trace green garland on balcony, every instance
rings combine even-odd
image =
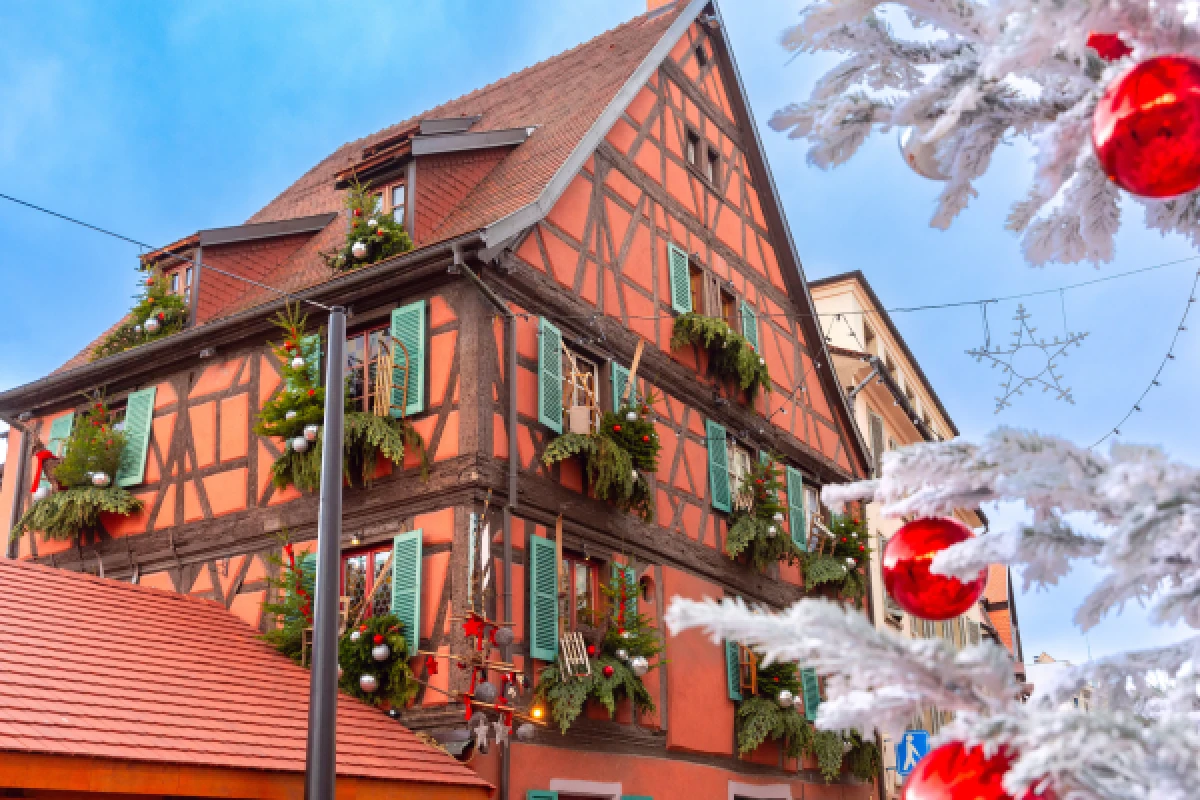
[[[765,571],[768,565],[781,561],[794,563],[803,557],[782,525],[787,509],[778,501],[783,488],[778,467],[773,463],[755,462],[738,491],[737,503],[729,521],[729,528],[726,538],[726,555],[735,560],[745,552],[756,570]]]
[[[370,192],[370,186],[354,180],[346,193],[344,204],[349,216],[350,224],[342,246],[335,250],[321,254],[328,267],[335,272],[343,272],[378,262],[389,257],[412,250],[414,245],[412,240],[402,223],[395,220],[392,214],[383,212],[377,208],[377,197]]]
[[[291,485],[303,492],[312,493],[319,490],[323,434],[320,428],[324,416],[325,389],[318,385],[308,361],[314,354],[305,352],[305,343],[308,339],[306,315],[300,313],[298,306],[289,305],[274,321],[285,334],[284,341],[271,347],[279,362],[285,387],[260,409],[254,428],[256,435],[283,439],[283,452],[271,467],[273,484],[281,489]],[[351,399],[347,395],[344,422],[344,477],[352,485],[370,486],[379,456],[402,466],[407,448],[414,448],[420,455],[423,478],[428,475],[428,459],[422,438],[409,420],[384,417],[354,409]],[[304,439],[307,443],[302,450],[295,449],[296,439]],[[312,427],[317,428],[315,438],[308,439],[305,432]],[[297,356],[302,360],[293,365]]]
[[[738,705],[735,720],[736,736],[739,756],[755,751],[766,740],[779,741],[785,758],[798,758],[805,755],[817,758],[818,767],[826,781],[834,781],[844,768],[864,781],[871,781],[878,773],[879,751],[873,742],[863,740],[856,731],[846,732],[818,731],[806,718],[800,704],[794,704],[785,708],[778,703],[779,694],[786,690],[798,701],[802,693],[797,667],[793,662],[780,661],[767,666],[758,666],[757,692],[743,699]]]
[[[549,442],[543,454],[543,462],[548,466],[577,455],[584,458],[588,483],[596,497],[612,503],[622,510],[635,513],[648,522],[654,520],[655,504],[648,477],[656,473],[661,445],[654,424],[649,420],[650,406],[648,402],[639,406],[624,406],[616,413],[604,412],[598,431],[588,434],[566,433]]]
[[[804,555],[803,571],[807,591],[826,584],[833,584],[840,596],[857,602],[866,595],[866,572],[872,552],[865,524],[860,511],[853,510],[847,513],[833,515],[828,528],[834,535],[831,549],[824,553],[808,553]]]
[[[9,535],[14,540],[29,531],[41,532],[46,539],[66,540],[99,528],[101,513],[128,515],[142,510],[143,503],[125,490],[114,485],[126,440],[124,433],[114,426],[107,403],[99,398],[76,419],[64,446],[62,458],[48,470],[59,489],[36,501],[26,510]],[[104,476],[104,483],[98,484],[92,480],[97,473]]]
[[[183,297],[170,293],[168,277],[156,272],[145,278],[143,292],[134,298],[137,302],[124,321],[93,349],[91,356],[93,361],[125,351],[139,345],[159,340],[184,329],[188,316],[188,309]]]
[[[674,320],[671,344],[672,349],[694,344],[704,348],[709,354],[710,372],[723,380],[733,381],[753,399],[760,388],[770,392],[771,382],[765,361],[753,348],[746,338],[732,329],[724,320],[689,312],[679,316]]]
[[[600,701],[612,718],[618,699],[625,696],[631,700],[635,713],[652,713],[656,707],[641,678],[635,674],[630,665],[635,658],[645,658],[651,669],[661,663],[662,644],[657,631],[650,626],[645,615],[625,613],[627,594],[632,588],[627,581],[617,578],[608,586],[603,588],[612,612],[600,646],[589,645],[590,676],[563,678],[560,661],[547,667],[539,674],[534,696],[535,702],[547,705],[554,720],[564,734],[579,716],[588,698]],[[618,650],[624,650],[627,656],[624,660],[617,657]]]

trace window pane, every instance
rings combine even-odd
[[[179,275],[177,272],[171,274],[170,281],[170,289],[171,293],[178,293],[179,289]]]
[[[187,267],[185,273],[185,286],[189,287],[192,285],[193,267]]]
[[[375,615],[388,614],[391,609],[391,590],[392,576],[390,568],[381,574],[380,572],[388,561],[391,552],[385,550],[373,553],[373,580],[378,580],[377,584],[372,585],[373,593],[370,614]]]
[[[357,607],[365,595],[367,587],[367,559],[365,555],[357,555],[344,558],[344,570],[342,595],[350,598],[350,604],[351,608]]]
[[[379,213],[383,208],[383,199],[382,194],[376,194],[373,196],[374,204],[374,212]]]

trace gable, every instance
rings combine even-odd
[[[797,263],[789,280],[780,250],[790,250],[786,233],[771,223],[763,207],[764,197],[775,203],[770,185],[764,191],[758,143],[731,97],[730,63],[723,62],[720,41],[699,22],[692,22],[636,93],[546,214],[517,249],[516,256],[607,315],[612,316],[678,362],[695,370],[701,366],[690,352],[670,349],[672,314],[667,263],[668,244],[678,245],[704,267],[712,298],[725,290],[750,306],[758,317],[762,353],[776,385],[770,397],[758,399],[758,411],[811,450],[817,459],[846,476],[865,474],[864,449],[852,424],[813,316],[811,301]],[[689,137],[698,151],[695,163],[688,163]],[[715,160],[711,182],[706,173],[710,154]],[[707,314],[720,312],[711,299]]]

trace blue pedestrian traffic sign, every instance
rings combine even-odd
[[[901,739],[896,745],[896,770],[899,775],[906,777],[914,770],[917,764],[929,751],[929,733],[924,730],[907,730],[903,735]]]

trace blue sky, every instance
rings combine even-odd
[[[504,76],[594,36],[645,9],[643,0],[516,0],[484,4],[462,0],[323,2],[64,2],[50,9],[35,3],[0,4],[0,190],[152,243],[164,243],[203,228],[240,223],[337,146]],[[1146,231],[1136,208],[1128,208],[1112,264],[1029,268],[1003,225],[1010,204],[1021,197],[1032,169],[1026,143],[1003,147],[973,202],[948,232],[927,226],[939,186],[915,175],[900,160],[893,136],[877,135],[849,164],[828,173],[806,166],[805,146],[763,127],[766,149],[809,278],[861,268],[887,306],[898,307],[991,297],[1054,287],[1195,255],[1187,242]],[[1196,267],[1194,262],[1067,293],[1067,324],[1091,335],[1061,366],[1077,402],[1071,406],[1042,395],[1019,397],[1014,408],[993,414],[998,374],[963,354],[983,342],[977,307],[893,315],[963,434],[976,439],[1000,424],[1029,427],[1089,444],[1118,421],[1147,384],[1173,335]],[[0,202],[0,267],[6,311],[0,319],[0,387],[7,388],[41,377],[70,357],[126,310],[134,293],[136,248]],[[782,104],[804,99],[829,57],[790,58],[778,45],[778,35],[796,16],[805,0],[740,0],[723,4],[734,48],[759,126]],[[1189,421],[1200,385],[1197,333],[1185,333],[1162,382],[1123,429],[1125,440],[1163,445],[1173,457],[1200,462],[1200,437]],[[1084,661],[1088,645],[1070,622],[1071,610],[1095,574],[1076,573],[1053,593],[1028,596],[1019,607],[1026,650]],[[1090,635],[1093,656],[1167,640],[1178,633],[1150,628],[1133,609]],[[1024,301],[1045,334],[1062,330],[1059,297],[1055,294]],[[994,338],[1004,342],[1016,304],[1004,302],[989,309]],[[991,514],[1000,523],[1020,512],[1006,507]]]

